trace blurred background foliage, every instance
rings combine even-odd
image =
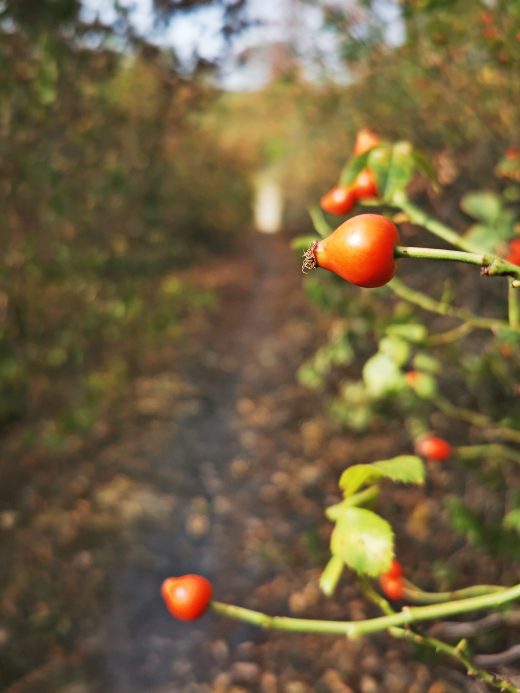
[[[14,654],[3,655],[0,670],[11,682],[48,656],[56,641],[57,622],[27,628],[35,594],[53,615],[92,611],[92,591],[105,594],[101,569],[89,589],[81,579],[66,591],[60,578],[70,554],[86,544],[61,536],[81,522],[60,509],[55,497],[63,492],[65,471],[78,487],[68,496],[83,503],[82,476],[56,453],[74,451],[77,442],[95,434],[98,422],[115,416],[137,376],[158,367],[173,373],[178,366],[160,354],[163,347],[185,338],[192,316],[218,309],[216,294],[199,280],[207,261],[244,249],[253,226],[251,210],[255,177],[264,170],[273,171],[284,192],[286,233],[312,231],[306,209],[336,182],[360,127],[371,127],[387,140],[407,139],[433,157],[442,191],[415,181],[410,192],[460,229],[482,219],[471,203],[459,210],[462,194],[484,187],[493,193],[508,194],[507,211],[519,203],[509,192],[511,179],[492,175],[506,148],[515,155],[505,163],[518,174],[520,103],[520,4],[509,0],[354,0],[343,3],[326,0],[155,0],[149,3],[152,24],[144,31],[126,1],[96,2],[110,13],[87,11],[95,0],[0,0],[0,207],[2,211],[0,267],[0,433],[5,450],[51,450],[42,496],[7,476],[37,477],[30,453],[20,465],[4,453],[3,494],[0,505],[8,529],[19,496],[25,495],[26,515],[6,551],[4,605],[14,625]],[[342,429],[374,431],[412,412],[426,419],[433,409],[431,401],[403,388],[397,393],[382,391],[367,400],[366,383],[375,381],[363,367],[390,330],[417,320],[417,312],[383,292],[369,293],[317,273],[306,284],[312,299],[331,314],[330,332],[299,372],[305,385],[327,394],[328,412]],[[486,408],[503,417],[516,395],[506,388],[518,381],[518,344],[505,336],[494,345],[475,338],[468,359],[467,340],[449,344],[441,370],[446,400],[461,396],[465,405]],[[499,526],[504,514],[499,502],[489,501],[489,480],[498,485],[494,453],[483,468],[485,491],[472,494],[475,507],[451,502],[452,523],[477,546],[494,547],[511,566],[511,532],[517,531],[518,499],[509,502],[507,533],[498,535],[488,524]],[[471,280],[460,288],[475,311],[504,304],[497,282],[477,293]],[[435,372],[441,351],[412,341],[407,365]],[[99,536],[108,562],[119,558],[94,501],[86,529]],[[453,295],[455,284],[438,268],[412,274],[417,283]],[[167,33],[181,20],[202,27],[187,49]],[[49,497],[59,510],[54,517],[44,516]],[[111,509],[123,505],[116,492],[106,503]],[[462,497],[466,482],[459,473],[456,491]],[[457,427],[457,443],[462,443],[467,428]],[[198,21],[211,15],[210,32]],[[126,452],[117,451],[117,470]],[[421,567],[426,581],[431,561]]]
[[[252,1],[158,0],[151,4],[156,28],[171,25],[179,17],[217,9],[215,31],[224,37],[221,50],[204,56],[204,35],[193,49],[198,59],[184,64],[174,47],[157,45],[140,33],[126,4],[114,2],[111,23],[84,13],[85,4],[77,0],[6,0],[0,4],[0,196],[3,213],[0,277],[0,426],[30,421],[29,434],[57,446],[69,433],[88,432],[102,408],[124,392],[124,385],[163,336],[178,332],[182,315],[211,303],[211,298],[187,285],[178,269],[208,254],[232,248],[249,227],[253,174],[267,167],[275,168],[286,198],[286,227],[301,230],[308,225],[305,208],[334,182],[359,126],[371,126],[389,138],[407,138],[438,158],[441,182],[469,189],[488,176],[504,148],[514,146],[515,126],[520,120],[520,9],[518,3],[409,0],[397,3],[360,1],[346,5],[319,0],[281,3],[282,32],[272,36],[268,25],[259,34]],[[228,91],[218,73],[231,60],[243,74],[243,89]],[[267,80],[254,78],[258,61],[269,66]],[[256,27],[255,40],[243,40]]]
[[[213,90],[177,74],[171,56],[143,43],[131,50],[110,48],[111,33],[99,26],[98,46],[91,50],[78,18],[79,2],[8,3],[4,11],[15,23],[4,20],[0,41],[1,67],[1,148],[2,262],[0,272],[0,424],[21,420],[35,423],[29,434],[41,434],[44,442],[59,445],[71,433],[89,431],[102,407],[122,395],[128,378],[138,372],[144,355],[176,329],[183,314],[208,305],[209,296],[192,288],[171,272],[217,248],[227,247],[247,222],[249,190],[238,160],[198,125],[194,116],[214,99]],[[77,22],[71,35],[70,22]]]

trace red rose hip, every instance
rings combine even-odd
[[[358,156],[368,151],[374,147],[380,144],[381,141],[379,136],[373,131],[367,128],[362,128],[357,134],[354,146],[354,155]]]
[[[211,583],[204,577],[196,574],[189,574],[184,576],[167,578],[162,584],[161,591],[162,596],[170,613],[176,618],[182,620],[195,620],[201,617],[207,609],[211,601],[213,590]]]
[[[323,210],[331,214],[338,215],[342,215],[346,214],[352,209],[356,202],[356,195],[353,188],[348,186],[335,186],[321,198],[320,203]]]
[[[385,576],[381,576],[380,581],[381,587],[385,595],[390,599],[395,600],[399,600],[403,598],[404,594],[404,587],[403,582],[401,578],[393,578]]]
[[[365,167],[361,172],[356,179],[354,186],[354,191],[358,200],[378,198],[378,191],[377,182],[375,176],[371,170]]]
[[[404,594],[403,569],[400,563],[394,557],[388,570],[382,573],[379,578],[380,585],[384,593],[389,599],[396,600],[402,599]]]
[[[363,287],[372,288],[382,286],[392,278],[396,271],[395,248],[400,240],[397,228],[388,218],[375,214],[363,214],[354,217],[341,224],[331,235],[317,242],[307,251],[304,262],[304,268],[318,266],[333,272],[353,284]]]
[[[432,435],[427,435],[416,442],[416,450],[417,454],[431,461],[443,461],[448,459],[452,455],[453,449],[451,445],[445,439]]]

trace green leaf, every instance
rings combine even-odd
[[[392,529],[388,522],[373,512],[362,508],[353,507],[348,508],[337,523],[331,537],[331,552],[338,557],[349,567],[358,573],[376,577],[389,568],[392,559],[394,545]]]
[[[366,362],[363,368],[362,375],[368,391],[370,395],[376,398],[388,393],[400,390],[403,386],[403,377],[401,372],[395,362],[387,354],[377,353]]]
[[[381,197],[384,199],[391,199],[396,192],[404,191],[413,176],[415,164],[412,145],[408,142],[398,142],[393,147],[391,161],[387,175],[385,188]]]
[[[418,353],[420,354],[416,354],[413,360],[413,366],[415,370],[424,371],[431,373],[436,374],[440,372],[442,368],[442,363],[437,359],[427,354],[423,353]]]
[[[344,568],[344,563],[340,556],[333,555],[327,564],[320,577],[319,582],[320,588],[325,595],[329,597],[333,595]]]
[[[437,395],[437,382],[433,376],[424,372],[418,372],[416,376],[410,385],[418,396],[424,399],[431,399]]]
[[[461,201],[461,207],[464,212],[470,216],[491,226],[495,224],[502,210],[502,203],[500,197],[494,193],[489,191],[480,191],[466,194]]]
[[[322,387],[324,383],[324,380],[322,375],[316,371],[313,363],[305,363],[297,370],[297,378],[299,383],[311,389],[318,389]]]
[[[387,143],[382,145],[378,146],[368,152],[367,166],[371,169],[375,176],[377,181],[379,194],[380,198],[385,198],[387,181],[392,160],[393,147]]]
[[[395,482],[414,484],[420,485],[424,483],[425,474],[425,470],[423,462],[418,456],[412,455],[402,455],[386,460],[375,462],[371,465],[376,468],[386,477]]]
[[[430,181],[435,182],[437,178],[435,170],[429,158],[425,153],[420,150],[414,149],[413,154],[415,165],[416,170],[426,176]]]
[[[344,501],[342,501],[329,506],[325,510],[325,516],[332,522],[338,521],[347,506]]]
[[[372,411],[368,404],[363,403],[353,408],[349,403],[337,398],[330,403],[328,410],[331,417],[347,428],[356,431],[361,431],[366,429],[372,417]]]
[[[331,346],[332,360],[335,365],[348,365],[354,360],[354,352],[350,343],[346,337],[342,339],[337,341]]]
[[[497,248],[501,239],[497,236],[496,229],[493,227],[482,224],[474,224],[464,235],[464,239],[471,244],[471,246],[484,252],[494,252]]]
[[[512,159],[505,157],[500,160],[495,169],[495,175],[505,178],[511,179],[515,181],[520,181],[520,159]]]
[[[425,325],[418,323],[406,323],[404,324],[394,324],[387,327],[386,332],[389,335],[394,335],[402,338],[414,343],[421,343],[426,339],[428,332]]]
[[[322,238],[326,237],[332,233],[333,229],[327,222],[321,209],[318,206],[314,205],[308,208],[308,212],[310,216],[315,230]]]
[[[343,472],[340,478],[339,485],[344,491],[345,495],[350,495],[356,492],[362,487],[378,481],[384,476],[382,472],[376,468],[371,464],[357,464],[349,467]]]
[[[520,534],[520,508],[515,508],[505,515],[503,520],[503,524],[504,528],[512,530],[519,534]]]
[[[341,173],[339,183],[341,185],[349,185],[353,183],[361,171],[366,167],[370,152],[366,152],[358,156],[352,157],[346,164]]]
[[[345,426],[353,430],[362,430],[366,428],[371,418],[371,408],[369,400],[369,395],[364,385],[361,381],[345,381],[341,387],[340,396],[334,399],[329,406],[329,411],[332,417],[339,421]]]
[[[347,468],[340,477],[339,485],[343,490],[346,496],[357,492],[362,486],[374,483],[383,478],[387,478],[395,482],[418,484],[423,484],[425,472],[422,460],[414,455],[402,455],[391,459],[376,462],[369,464],[358,464]]]
[[[379,351],[389,357],[393,362],[399,366],[402,366],[408,359],[410,355],[410,344],[396,336],[389,336],[382,339],[379,344]]]

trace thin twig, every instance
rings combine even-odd
[[[337,621],[270,616],[264,613],[241,607],[212,601],[211,608],[216,612],[231,618],[256,625],[262,628],[305,633],[318,633],[356,637],[414,623],[492,608],[496,608],[520,599],[520,584],[497,592],[433,605],[413,607],[404,607],[400,612],[380,617],[356,621]]]
[[[500,690],[512,692],[518,690],[511,682],[479,667],[476,661],[472,661],[469,657],[464,639],[456,647],[430,636],[419,633],[410,627],[404,628],[393,628],[389,629],[389,633],[394,637],[404,639],[432,650],[436,653],[441,652],[461,664],[466,669],[467,673],[483,683],[490,685]],[[366,597],[382,610],[387,615],[395,613],[388,601],[381,596],[372,586],[366,578],[360,577],[360,583]]]
[[[408,286],[399,279],[395,278],[386,285],[392,290],[401,297],[426,311],[435,313],[440,315],[454,318],[470,325],[476,329],[488,329],[494,332],[501,330],[520,332],[520,328],[516,329],[512,328],[507,321],[497,319],[478,316],[471,312],[465,309],[455,307],[445,302],[436,301],[428,295],[423,293]]]

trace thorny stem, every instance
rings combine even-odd
[[[305,633],[319,633],[337,635],[342,635],[353,638],[370,633],[380,632],[391,628],[450,616],[458,614],[472,612],[501,606],[520,599],[520,584],[509,588],[505,588],[499,592],[425,606],[413,607],[405,607],[399,612],[379,617],[356,621],[333,621],[270,616],[266,614],[241,607],[222,603],[216,601],[211,604],[212,609],[218,613],[234,619],[253,624],[262,628]]]
[[[472,326],[474,329],[488,329],[493,331],[502,330],[520,332],[520,328],[512,328],[508,322],[502,320],[477,316],[473,313],[465,309],[455,307],[445,302],[438,301],[425,294],[410,287],[397,278],[395,276],[387,286],[402,298],[418,306],[424,310],[445,316],[452,317]]]
[[[396,246],[394,254],[396,258],[428,259],[432,260],[451,261],[480,266],[482,276],[509,276],[515,278],[520,279],[520,267],[494,255],[446,249],[417,247]]]
[[[406,215],[411,223],[422,226],[435,235],[454,246],[466,251],[473,252],[480,250],[468,242],[456,231],[443,223],[431,217],[423,210],[413,204],[403,191],[395,194],[391,201],[391,205],[401,209]]]
[[[517,691],[516,687],[510,682],[475,665],[467,655],[466,641],[462,640],[454,647],[445,642],[432,637],[415,632],[410,627],[404,628],[392,627],[388,631],[391,636],[401,639],[405,639],[416,644],[433,649],[435,653],[441,652],[447,656],[459,662],[466,670],[468,674],[502,691]],[[387,600],[382,597],[372,586],[366,578],[360,578],[362,588],[366,597],[388,615],[396,613],[392,608]],[[459,594],[466,590],[459,590]],[[487,586],[475,586],[483,588]]]
[[[432,346],[451,343],[457,341],[468,334],[475,328],[468,323],[461,323],[460,325],[440,333],[434,334],[430,336],[426,339],[426,344]]]
[[[509,693],[518,693],[518,688],[510,681],[496,674],[487,671],[477,666],[469,657],[467,651],[467,645],[465,640],[461,640],[456,646],[452,646],[445,642],[429,636],[420,634],[410,630],[394,628],[389,629],[390,634],[397,638],[403,638],[422,646],[428,647],[437,653],[440,652],[458,661],[466,670],[468,675],[473,677],[501,691],[506,691]]]
[[[508,459],[514,462],[520,463],[520,451],[515,450],[505,445],[494,443],[490,443],[488,444],[462,446],[457,446],[456,451],[457,456],[463,459],[469,459],[482,458],[483,455],[493,455],[494,458]]]
[[[479,429],[486,431],[496,437],[514,442],[520,442],[520,431],[498,424],[486,416],[475,411],[459,407],[453,404],[447,399],[441,396],[436,396],[433,401],[444,414],[465,421]]]
[[[500,690],[517,693],[517,688],[505,679],[479,668],[467,656],[465,640],[454,647],[434,638],[421,635],[401,626],[408,626],[417,622],[436,619],[457,614],[471,612],[491,607],[498,607],[520,598],[520,584],[510,588],[505,588],[499,592],[432,605],[417,607],[405,607],[399,612],[394,612],[380,597],[377,602],[385,612],[384,616],[357,621],[331,621],[283,617],[273,617],[266,614],[241,607],[215,601],[211,603],[212,610],[222,615],[267,629],[274,629],[293,632],[341,635],[353,638],[362,635],[387,630],[392,636],[406,639],[441,652],[459,661],[466,669],[468,674]]]

